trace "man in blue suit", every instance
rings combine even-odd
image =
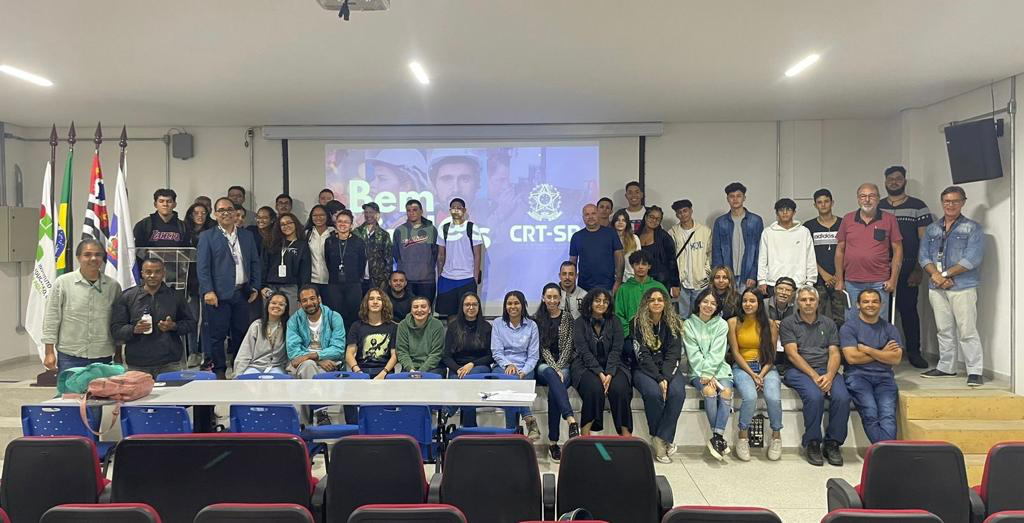
[[[230,199],[223,197],[215,201],[214,212],[218,227],[200,233],[197,249],[197,269],[200,294],[204,299],[202,342],[206,358],[219,379],[223,379],[226,368],[225,339],[230,334],[228,352],[236,354],[249,325],[249,315],[248,304],[256,300],[261,283],[260,258],[257,251],[255,240],[250,232],[237,226],[234,205]]]

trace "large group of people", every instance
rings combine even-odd
[[[245,188],[234,186],[221,198],[197,197],[182,221],[176,216],[176,192],[161,188],[152,195],[155,211],[133,228],[140,258],[141,285],[125,290],[102,272],[105,246],[88,238],[77,245],[78,270],[58,277],[44,319],[45,366],[60,370],[110,359],[120,344],[127,368],[156,374],[181,368],[189,353],[221,378],[249,373],[287,373],[301,379],[341,369],[383,379],[397,370],[439,374],[451,380],[493,371],[548,387],[548,452],[557,461],[562,421],[571,437],[603,430],[607,401],[615,434],[633,434],[632,391],[641,396],[655,459],[670,463],[687,384],[702,398],[711,436],[706,447],[717,460],[733,452],[726,430],[735,396],[741,399],[734,457],[751,460],[750,432],[759,395],[764,397],[770,426],[764,437],[767,459],[778,460],[782,453],[781,384],[796,390],[803,403],[802,451],[809,463],[840,465],[852,401],[872,442],[896,438],[896,386],[893,370],[905,354],[913,366],[923,367],[917,311],[918,284],[926,281],[938,331],[939,363],[923,377],[956,377],[956,354],[963,351],[969,386],[982,385],[982,352],[976,325],[977,289],[984,248],[981,225],[960,214],[967,197],[962,187],[952,186],[941,192],[942,217],[935,222],[923,201],[906,195],[906,170],[896,165],[884,171],[888,197],[881,201],[877,184],[863,183],[857,190],[858,209],[840,217],[833,214],[831,191],[822,188],[813,194],[816,217],[803,223],[795,219],[797,203],[786,197],[775,202],[776,220],[769,225],[745,207],[747,188],[737,181],[724,187],[729,210],[708,226],[694,221],[692,201],[681,199],[671,205],[678,223],[664,230],[662,208],[646,205],[641,184],[631,181],[624,189],[629,206],[615,212],[609,197],[582,207],[583,228],[573,234],[557,280],[539,289],[539,306],[530,311],[527,293],[511,288],[503,298],[501,314],[486,322],[477,289],[482,279],[483,241],[462,198],[449,201],[450,222],[435,227],[415,198],[404,202],[407,220],[388,232],[379,222],[380,208],[373,201],[362,206],[362,223],[325,188],[304,223],[292,211],[292,198],[285,193],[252,214],[245,206]],[[532,440],[542,437],[536,418],[528,408],[507,408],[506,427],[523,426]],[[195,248],[196,262],[179,268],[145,252],[157,248]],[[164,284],[171,271],[188,282],[180,293]],[[460,423],[476,426],[475,409],[461,408]],[[896,329],[889,312],[893,293],[903,330]],[[574,413],[568,389],[577,390],[583,407]],[[822,431],[826,398],[830,416]]]

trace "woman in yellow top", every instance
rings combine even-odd
[[[767,447],[767,457],[771,460],[780,460],[782,448],[780,431],[783,427],[780,393],[781,383],[779,374],[774,367],[775,349],[778,337],[778,332],[773,322],[769,321],[763,306],[763,297],[756,288],[746,288],[741,295],[741,312],[728,320],[730,345],[733,358],[733,371],[735,387],[742,400],[738,422],[739,432],[735,456],[742,461],[750,461],[748,430],[755,410],[759,391],[763,392],[768,412],[772,434]]]

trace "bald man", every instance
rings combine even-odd
[[[837,235],[837,244],[835,256],[836,272],[836,291],[846,291],[851,303],[856,303],[861,291],[871,288],[880,291],[882,305],[880,316],[891,323],[890,296],[897,284],[903,258],[902,237],[897,219],[890,213],[882,212],[879,208],[879,187],[872,183],[864,183],[857,190],[858,209],[844,216]],[[848,320],[857,315],[857,307],[850,307],[846,316]]]
[[[600,226],[598,208],[593,204],[588,204],[583,207],[582,215],[585,228],[575,232],[571,238],[569,250],[570,260],[578,266],[578,286],[588,291],[595,288],[603,288],[614,294],[621,283],[624,267],[623,248],[618,236],[611,228]]]

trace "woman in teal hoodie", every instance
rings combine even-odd
[[[693,314],[685,321],[684,336],[684,345],[692,371],[691,383],[705,398],[705,411],[712,429],[712,436],[708,444],[709,451],[716,459],[723,460],[730,450],[723,436],[726,426],[731,414],[731,406],[733,395],[733,387],[731,366],[724,360],[728,349],[728,324],[719,314],[721,306],[710,286],[698,294],[695,300]]]
[[[411,307],[411,312],[398,324],[396,344],[397,357],[403,371],[408,372],[414,371],[435,373],[445,377],[445,368],[441,363],[445,334],[443,322],[432,316],[430,301],[426,297],[419,296],[412,298]]]

